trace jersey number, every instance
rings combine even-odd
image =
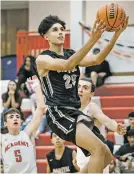
[[[65,88],[68,89],[73,87],[71,86],[75,86],[76,82],[76,77],[78,77],[74,74],[72,75],[64,74],[63,78],[65,81]]]
[[[15,150],[14,153],[16,160],[16,162],[21,162],[22,160],[22,158],[20,150]]]

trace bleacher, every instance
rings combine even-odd
[[[94,100],[101,105],[103,112],[111,118],[117,120],[117,122],[121,122],[127,125],[128,125],[128,121],[127,119],[130,112],[134,111],[134,83],[125,84],[124,81],[121,84],[121,80],[118,84],[117,81],[107,83],[108,82],[108,80],[104,86],[103,86],[97,89],[95,95]],[[40,134],[39,139],[36,139],[36,151],[37,161],[38,173],[42,173],[46,172],[47,163],[46,158],[46,153],[47,153],[54,148],[50,140],[50,135],[47,133],[43,134]],[[114,149],[114,153],[123,143],[123,137],[113,132],[109,132],[108,135],[108,139],[114,142],[115,144]],[[22,102],[21,108],[25,115],[31,110],[31,103],[30,99],[26,99],[24,98]],[[3,81],[1,82],[2,86],[2,93],[6,91],[7,87],[8,81]],[[76,150],[76,146],[72,145],[72,143],[68,142],[66,142],[66,144]],[[132,76],[132,81],[130,82],[133,82],[134,76]]]

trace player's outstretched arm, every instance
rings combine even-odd
[[[101,21],[99,23],[96,19],[93,29],[93,31],[91,37],[85,45],[78,51],[74,54],[68,59],[67,60],[59,59],[54,59],[51,57],[47,55],[39,55],[36,60],[37,67],[38,71],[39,69],[50,70],[71,70],[79,64],[79,63],[87,54],[95,44],[101,36],[102,34],[105,30],[105,23]]]
[[[27,80],[29,84],[30,84],[32,88],[35,92],[37,104],[37,107],[35,112],[31,121],[27,126],[25,129],[25,131],[29,136],[34,135],[39,127],[42,120],[42,119],[44,112],[45,108],[46,110],[45,106],[44,99],[41,89],[39,81],[36,76],[33,76],[31,80],[30,78]]]
[[[99,64],[101,64],[105,59],[110,52],[114,46],[121,33],[125,30],[128,24],[128,17],[127,17],[123,27],[121,25],[118,31],[116,31],[111,40],[102,51],[101,51],[96,55],[86,56],[79,64],[79,66],[85,67],[94,65]]]
[[[115,120],[111,119],[103,113],[99,106],[94,103],[91,103],[90,105],[90,109],[93,114],[93,117],[97,120],[103,125],[105,125],[108,129],[118,133],[121,135],[125,135],[126,133],[126,126],[120,123],[117,123]]]

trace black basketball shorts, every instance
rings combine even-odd
[[[82,122],[84,124],[100,139],[104,142],[102,136],[98,131],[94,125],[94,123],[93,119],[86,115],[82,112],[76,109],[77,108],[69,107],[63,107],[53,106],[53,107],[48,106],[48,109],[46,115],[48,124],[52,131],[56,134],[61,138],[64,140],[69,141],[76,145],[76,136],[75,138],[76,132],[76,126],[78,122]],[[87,157],[89,152],[80,147]]]

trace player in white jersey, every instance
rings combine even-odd
[[[20,127],[22,122],[20,112],[16,109],[12,108],[5,112],[4,117],[4,123],[7,128],[9,133],[5,134],[1,134],[1,151],[4,168],[4,173],[22,173],[20,174],[29,173],[37,173],[36,161],[35,154],[35,148],[32,140],[36,132],[40,125],[44,111],[45,107],[44,100],[40,86],[39,82],[35,76],[31,77],[33,78],[28,79],[28,81],[35,92],[37,101],[37,108],[34,115],[32,120],[31,121],[23,131],[20,131]]]
[[[100,129],[102,126],[103,125],[107,127],[109,129],[120,134],[120,135],[124,135],[126,133],[126,129],[125,125],[121,124],[122,123],[117,123],[115,120],[111,119],[103,113],[100,107],[96,104],[91,101],[91,97],[94,95],[95,87],[91,79],[83,77],[79,82],[78,92],[81,102],[81,109],[84,114],[88,115],[94,120],[94,124],[96,128],[95,130],[92,130],[97,132],[99,138],[104,142],[106,141],[102,135],[101,136]],[[82,171],[84,173],[88,173],[88,167],[89,157],[86,157],[80,148],[77,148],[77,163],[80,168],[82,168],[81,172]]]

